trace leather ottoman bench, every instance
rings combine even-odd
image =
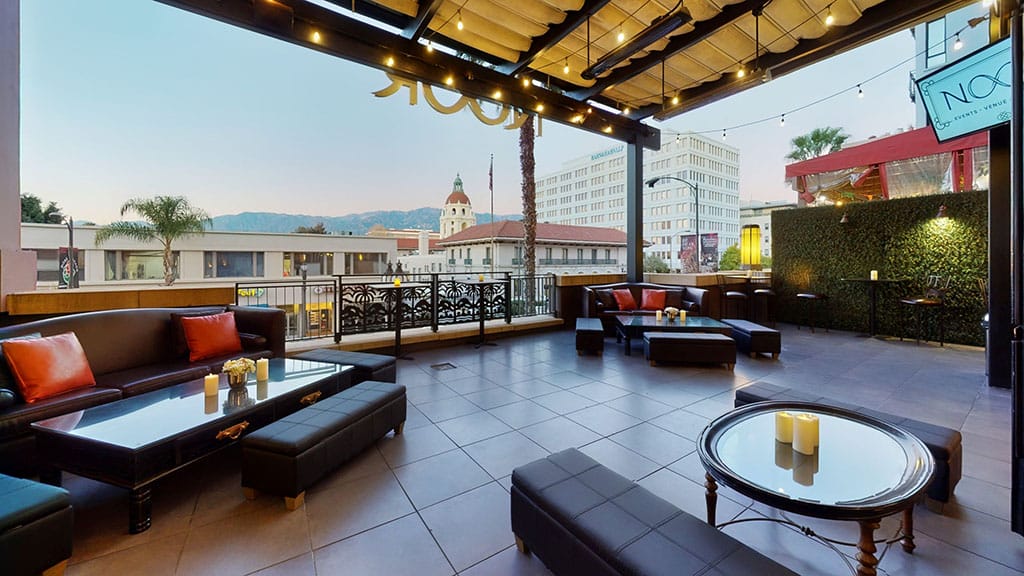
[[[584,352],[593,352],[599,355],[603,355],[604,343],[604,330],[600,318],[577,318],[576,323],[575,338],[577,354],[580,355]]]
[[[731,337],[716,333],[646,332],[644,336],[644,356],[653,366],[660,362],[679,362],[725,364],[730,371],[736,363],[736,343]]]
[[[366,381],[285,417],[244,437],[242,441],[242,485],[246,498],[254,499],[258,491],[284,497],[287,509],[293,510],[303,505],[305,490],[330,471],[349,460],[393,429],[396,436],[402,433],[407,411],[405,387],[394,383]]]
[[[686,576],[690,575],[743,576],[754,574],[764,576],[797,574],[702,521],[681,510],[574,449],[569,449],[517,468],[513,471],[511,493],[511,523],[517,546],[522,553],[535,553],[553,574],[589,576],[632,574]]]
[[[323,348],[300,353],[291,357],[298,359],[311,360],[330,363],[350,365],[354,366],[352,382],[357,383],[369,380],[385,382],[396,382],[396,364],[394,356]]]
[[[3,566],[0,572],[12,576],[58,576],[64,573],[68,560],[72,556],[73,516],[68,492],[61,488],[28,480],[0,474],[0,558]]]
[[[736,347],[741,351],[748,354],[753,358],[762,353],[771,355],[773,359],[777,359],[781,351],[781,336],[778,330],[765,327],[750,321],[739,319],[723,319],[722,322],[730,326],[732,330],[732,337],[736,343]]]
[[[962,474],[962,434],[956,430],[878,411],[857,405],[813,394],[765,383],[756,383],[737,390],[734,403],[736,407],[759,401],[804,401],[839,407],[865,414],[894,425],[912,434],[925,443],[935,460],[935,474],[927,492],[929,507],[941,509],[941,503],[948,502]]]

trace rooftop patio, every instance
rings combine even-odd
[[[509,518],[510,472],[516,466],[572,445],[699,518],[704,516],[703,470],[695,451],[695,438],[710,419],[732,408],[734,389],[753,382],[767,382],[877,406],[896,413],[963,431],[964,477],[941,515],[919,505],[916,511],[917,548],[913,556],[891,549],[879,566],[883,574],[1016,574],[1024,571],[1024,550],[1010,528],[1010,392],[986,386],[982,349],[859,338],[847,332],[812,333],[782,324],[783,348],[779,361],[740,357],[733,373],[717,367],[650,367],[638,353],[628,358],[608,339],[604,357],[576,355],[570,330],[502,338],[496,347],[453,346],[413,351],[414,359],[399,363],[398,382],[408,387],[409,417],[404,436],[387,438],[317,484],[298,511],[288,512],[280,498],[265,496],[247,502],[239,489],[239,453],[232,450],[166,478],[154,492],[154,525],[137,536],[125,535],[123,491],[74,476],[64,479],[74,501],[76,536],[69,574],[145,573],[150,574],[547,574],[538,560],[515,551]],[[724,531],[802,574],[845,574],[849,570],[834,551],[789,528],[768,521],[727,526]],[[718,521],[778,514],[722,487]],[[842,540],[856,540],[856,523],[796,518],[798,523]],[[895,517],[885,520],[879,533],[888,537],[897,529]],[[855,548],[841,548],[851,562]]]

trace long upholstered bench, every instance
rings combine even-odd
[[[519,551],[532,552],[556,575],[602,576],[624,574],[664,575],[765,576],[797,574],[598,463],[575,449],[568,449],[517,468],[513,471],[511,493],[511,524]]]
[[[941,509],[941,504],[949,501],[962,474],[962,436],[960,432],[949,428],[894,415],[811,393],[807,393],[766,383],[756,383],[737,390],[734,403],[736,407],[759,401],[805,401],[843,408],[870,416],[897,426],[916,436],[926,444],[935,461],[935,472],[933,480],[927,491],[929,507]]]

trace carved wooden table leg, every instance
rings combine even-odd
[[[877,549],[874,543],[874,531],[881,525],[878,519],[872,520],[864,520],[858,521],[860,528],[860,539],[858,543],[858,547],[859,551],[856,557],[859,563],[857,570],[857,574],[861,576],[877,576],[876,566],[879,560],[874,556]]]
[[[147,486],[141,488],[131,489],[129,497],[129,533],[134,534],[140,533],[149,529],[151,525],[151,517],[152,509],[150,488]]]
[[[913,527],[913,507],[912,505],[903,511],[903,536],[901,540],[901,544],[905,552],[912,553],[916,546],[914,542]]]
[[[712,526],[716,526],[717,485],[715,479],[708,473],[706,473],[706,480],[705,484],[706,490],[707,518],[707,523]]]

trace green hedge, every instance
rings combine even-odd
[[[773,285],[779,299],[778,318],[791,323],[803,318],[805,302],[796,302],[795,293],[810,290],[827,294],[832,327],[843,330],[867,331],[869,303],[866,284],[846,281],[842,278],[867,278],[871,269],[878,270],[880,278],[906,278],[907,282],[879,285],[877,318],[879,334],[900,335],[901,313],[905,315],[907,336],[913,336],[915,326],[911,311],[898,303],[899,298],[923,292],[924,279],[933,273],[952,279],[946,296],[945,341],[975,345],[984,345],[984,335],[979,323],[986,309],[978,280],[987,278],[987,190],[847,205],[776,211],[772,213]],[[944,203],[948,218],[935,219],[938,209]],[[839,223],[845,212],[849,223]]]

